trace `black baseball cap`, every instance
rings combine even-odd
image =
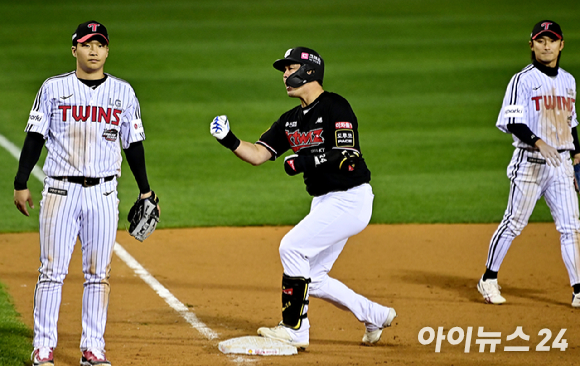
[[[541,35],[546,35],[552,38],[563,39],[563,34],[560,25],[553,21],[549,20],[544,20],[537,23],[534,27],[531,34],[531,39],[534,40]]]
[[[284,72],[285,70],[285,66],[292,64],[307,64],[312,65],[315,69],[319,69],[324,70],[324,61],[317,52],[311,49],[303,47],[295,47],[287,50],[283,59],[279,59],[274,62],[273,66],[278,70]]]
[[[107,30],[105,26],[97,21],[92,20],[87,22],[80,24],[78,26],[72,37],[72,43],[74,47],[79,43],[83,43],[87,42],[92,38],[96,38],[103,44],[109,44],[109,38]]]

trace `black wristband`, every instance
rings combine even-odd
[[[216,138],[220,144],[234,152],[239,146],[241,142],[233,133],[231,129],[226,136],[222,139],[221,140]]]

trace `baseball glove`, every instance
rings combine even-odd
[[[131,236],[134,236],[138,241],[143,241],[153,233],[159,220],[160,215],[158,207],[159,198],[156,195],[152,190],[151,196],[141,199],[139,197],[131,208],[128,215],[128,220],[130,225],[128,230]]]

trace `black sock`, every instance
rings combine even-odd
[[[573,286],[573,290],[575,294],[580,294],[580,283],[575,284]]]
[[[489,269],[486,268],[486,271],[483,276],[483,280],[485,281],[489,279],[497,279],[498,272],[497,271],[493,271]]]

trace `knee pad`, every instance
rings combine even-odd
[[[302,319],[306,318],[307,316],[305,309],[309,302],[307,298],[308,294],[308,288],[310,280],[303,277],[290,277],[285,274],[284,273],[282,283],[282,312],[283,324],[295,330],[299,329],[302,323]]]

